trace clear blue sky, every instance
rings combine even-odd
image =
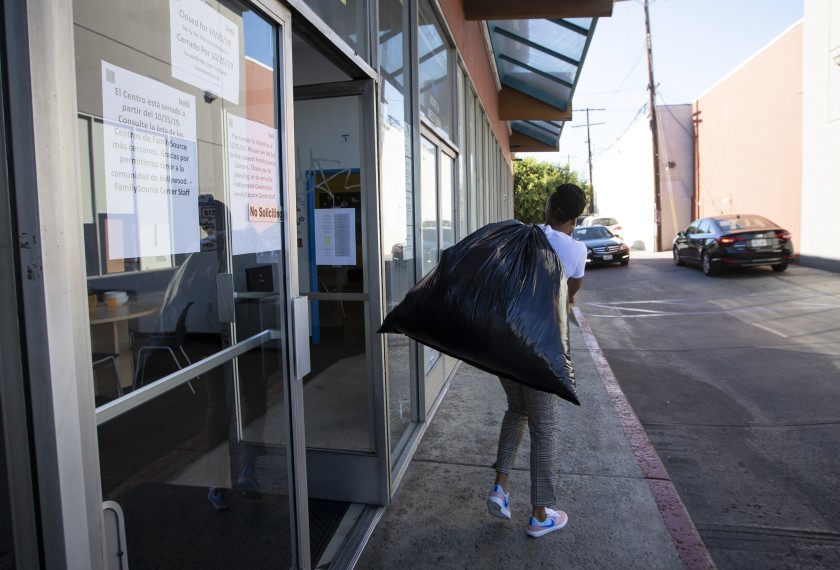
[[[654,76],[658,105],[690,103],[784,32],[803,17],[803,0],[652,0],[649,4]],[[566,123],[561,136],[558,153],[527,154],[543,161],[568,163],[588,180],[589,176],[585,108],[606,110],[589,112],[591,144],[594,160],[611,146],[633,122],[649,100],[643,0],[616,1],[611,18],[599,18],[573,99],[574,120]],[[593,172],[596,184],[598,172]]]

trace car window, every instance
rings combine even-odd
[[[743,229],[750,229],[770,227],[774,226],[774,224],[762,216],[743,216],[733,219],[717,220],[717,223],[720,227],[722,231],[731,231]]]
[[[704,219],[699,222],[697,233],[705,234],[712,233],[713,229],[711,221],[707,219]]]
[[[684,233],[687,234],[693,234],[698,233],[699,229],[698,231],[699,220],[695,220],[695,221],[691,223],[685,231]]]
[[[727,232],[739,229],[742,229],[737,220],[718,220],[717,223],[723,232]]]
[[[584,226],[573,229],[572,237],[577,240],[585,241],[586,240],[610,238],[614,236],[607,227],[600,226]]]

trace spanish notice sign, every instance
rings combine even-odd
[[[102,61],[103,128],[106,210],[111,230],[107,231],[109,259],[156,256],[197,251],[199,234],[198,215],[198,187],[195,98],[191,95],[149,78]]]

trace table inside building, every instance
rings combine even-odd
[[[110,353],[117,354],[118,371],[121,384],[124,389],[132,385],[133,377],[133,367],[130,346],[129,321],[143,317],[156,314],[159,310],[159,306],[152,303],[129,300],[125,304],[115,307],[108,307],[103,301],[90,308],[91,343],[93,352]],[[103,376],[109,372],[104,370],[102,381],[95,378],[96,386],[96,394],[117,395],[112,381]]]

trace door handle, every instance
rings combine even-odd
[[[106,568],[110,570],[128,570],[127,549],[125,535],[124,517],[123,512],[119,504],[113,501],[105,501],[102,503],[104,527],[104,544]]]
[[[307,297],[303,296],[298,296],[293,298],[293,315],[295,362],[296,376],[298,380],[302,380],[304,376],[311,371],[310,348],[309,337],[310,332],[309,309],[309,301]]]

